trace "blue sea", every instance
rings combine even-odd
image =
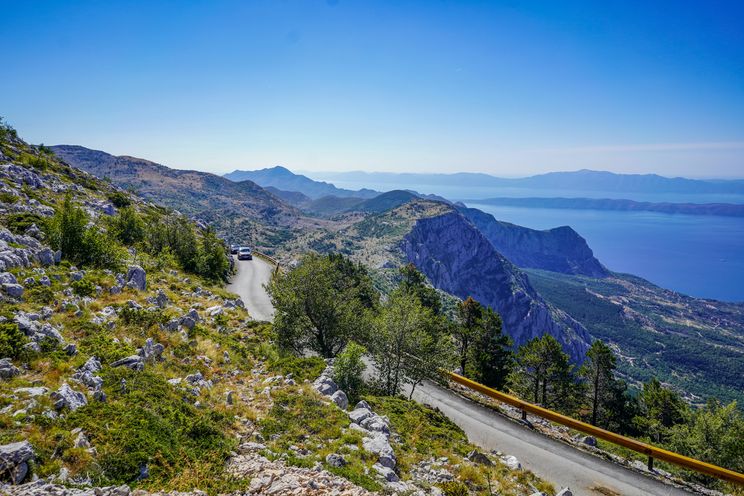
[[[663,214],[651,212],[629,212],[505,207],[468,203],[469,207],[477,208],[501,220],[536,229],[546,229],[568,224],[585,238],[599,260],[611,270],[640,276],[660,286],[690,295],[728,301],[744,301],[744,218]]]
[[[498,188],[433,186],[421,184],[413,188],[422,193],[437,194],[453,201],[470,199],[466,204],[494,215],[497,219],[536,229],[546,229],[566,225],[570,226],[585,238],[599,260],[611,270],[640,276],[660,286],[693,296],[727,301],[744,302],[744,218],[662,214],[662,213],[531,208],[486,205],[478,203],[477,199],[493,197],[574,197],[625,198],[639,201],[708,203],[713,202],[744,203],[744,197],[733,195],[627,194],[620,196],[616,193],[579,191],[521,190]],[[385,191],[404,187],[391,184],[359,184],[333,181],[339,187],[357,189],[364,187]]]

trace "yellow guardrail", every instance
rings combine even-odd
[[[280,265],[278,261],[272,257],[264,253],[257,250],[253,250],[253,255],[257,256],[278,267]]]
[[[611,432],[533,404],[527,402],[515,397],[495,390],[457,374],[450,372],[445,372],[449,379],[468,388],[505,403],[521,409],[524,419],[527,412],[571,428],[624,447],[645,455],[649,456],[648,469],[653,468],[653,460],[657,459],[672,463],[697,472],[742,485],[744,485],[744,474],[691,458],[666,450]]]

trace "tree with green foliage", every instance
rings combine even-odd
[[[167,216],[152,214],[146,218],[145,222],[148,227],[145,238],[145,248],[148,253],[156,255],[167,249],[174,255],[183,269],[190,272],[195,272],[197,268],[199,251],[198,240],[192,224],[185,217],[173,215]]]
[[[399,288],[407,293],[415,296],[423,306],[428,308],[436,315],[442,314],[442,305],[440,297],[436,290],[431,286],[427,284],[426,276],[417,269],[414,264],[410,263],[400,268],[401,280],[399,284]]]
[[[516,357],[516,365],[509,377],[510,386],[521,397],[530,398],[533,402],[549,408],[555,408],[565,411],[570,410],[574,403],[575,389],[575,383],[568,355],[563,351],[559,342],[552,335],[546,334],[539,338],[534,338],[519,348]]]
[[[514,364],[514,355],[511,349],[512,341],[510,337],[503,333],[501,317],[492,308],[486,307],[483,311],[480,320],[481,328],[473,343],[471,354],[471,366],[475,380],[487,386],[497,389],[502,389],[505,385],[509,374]]]
[[[479,336],[482,326],[483,307],[480,303],[471,297],[469,297],[458,304],[458,322],[454,329],[454,334],[458,347],[458,351],[460,370],[462,374],[466,374],[467,370],[468,360],[470,356],[470,348],[474,340]]]
[[[429,308],[423,306],[420,301],[404,291],[398,289],[392,293],[376,318],[371,347],[378,374],[378,385],[385,394],[394,395],[399,393],[404,383],[418,381],[420,377],[422,365],[414,362],[435,358],[420,356],[423,350],[419,347],[428,341],[427,336],[431,329],[433,314]]]
[[[371,282],[364,278],[350,280],[333,258],[312,253],[304,256],[298,265],[286,273],[276,273],[267,288],[275,309],[274,327],[280,347],[300,354],[308,348],[324,357],[334,357],[353,339],[366,343],[369,334],[370,312],[365,298],[359,296],[370,292]]]
[[[685,422],[689,415],[689,407],[678,393],[663,385],[657,378],[653,379],[645,383],[639,396],[640,406],[640,414],[634,419],[639,431],[647,433],[651,438],[658,442],[663,442],[667,436],[669,429],[678,424]]]
[[[364,386],[364,381],[363,374],[365,369],[365,365],[362,358],[366,351],[365,347],[351,340],[346,346],[342,352],[338,354],[333,364],[334,380],[338,385],[348,396],[350,403],[356,403],[360,398],[362,394]]]
[[[338,280],[343,283],[338,289],[343,291],[350,290],[354,293],[355,298],[365,307],[369,309],[375,309],[379,303],[380,294],[375,289],[368,271],[366,267],[361,263],[355,263],[349,258],[337,253],[331,253],[327,255],[329,259],[343,277]]]
[[[196,272],[206,278],[213,280],[224,280],[227,276],[229,268],[229,263],[225,246],[222,240],[218,238],[213,229],[209,228],[204,232],[200,242]]]
[[[721,466],[739,472],[744,472],[744,415],[735,402],[724,405],[715,400],[709,400],[705,407],[695,412],[688,412],[686,421],[675,425],[671,427],[668,445],[671,449],[684,455]],[[695,477],[699,479],[705,479],[704,475]]]
[[[584,381],[583,385],[587,395],[588,404],[590,411],[590,421],[592,425],[597,425],[600,414],[604,414],[613,397],[613,390],[616,386],[614,371],[616,367],[616,358],[612,350],[602,340],[595,340],[587,352],[585,361],[580,369],[579,374]]]
[[[454,355],[452,351],[451,330],[451,323],[442,316],[435,315],[430,309],[424,307],[425,311],[432,312],[424,320],[424,326],[409,337],[409,345],[411,352],[404,358],[403,367],[404,382],[411,386],[409,400],[413,397],[416,387],[422,384],[425,380],[438,381],[442,380],[441,371],[450,369],[454,361]]]
[[[109,222],[109,232],[118,240],[125,245],[130,246],[144,241],[146,232],[146,227],[143,220],[134,207],[130,205],[120,208],[117,214]]]
[[[89,218],[83,209],[74,205],[71,195],[67,195],[60,207],[56,209],[55,215],[44,224],[44,230],[50,245],[53,249],[60,250],[63,258],[79,265],[106,268],[116,268],[120,266],[123,258],[122,248],[106,233],[100,230],[97,226],[89,225]]]

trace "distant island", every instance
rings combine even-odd
[[[604,171],[582,169],[577,171],[554,172],[519,178],[505,178],[483,173],[402,173],[353,171],[347,172],[310,172],[313,178],[328,181],[340,181],[364,184],[394,184],[397,189],[409,187],[420,188],[421,184],[466,187],[500,187],[534,189],[559,189],[576,191],[609,192],[618,194],[627,193],[645,193],[649,194],[661,192],[683,194],[727,194],[744,195],[744,179],[693,179],[681,177],[666,177],[655,174],[621,174]]]
[[[744,204],[714,203],[691,203],[641,202],[624,199],[561,198],[540,198],[536,197],[516,198],[501,197],[495,198],[462,201],[467,204],[480,204],[534,208],[569,209],[598,210],[633,211],[646,211],[673,214],[695,215],[744,217]]]

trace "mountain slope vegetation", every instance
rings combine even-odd
[[[603,279],[567,275],[544,271],[528,270],[529,279],[544,298],[582,323],[594,337],[603,340],[612,346],[619,358],[619,370],[631,381],[637,385],[654,377],[673,386],[695,404],[700,404],[712,397],[725,402],[736,400],[744,406],[744,396],[741,379],[744,375],[744,305],[693,298],[660,288],[638,277],[615,273]]]
[[[142,159],[126,156],[116,157],[101,151],[91,150],[80,146],[60,145],[49,148],[65,161],[100,178],[108,180],[122,188],[134,190],[144,198],[177,210],[215,228],[219,234],[233,242],[258,246],[270,251],[271,247],[293,236],[294,231],[315,225],[315,221],[307,218],[298,210],[251,181],[234,182],[216,175],[197,171],[177,170]]]

